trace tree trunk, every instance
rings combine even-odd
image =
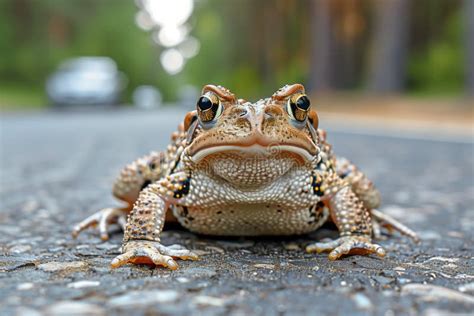
[[[465,0],[464,7],[465,7],[466,33],[466,89],[469,95],[474,96],[474,0]]]
[[[386,93],[399,92],[404,88],[408,45],[409,0],[384,0],[382,1],[374,1],[375,9],[375,32],[371,48],[370,73],[369,72],[368,86],[369,90],[379,93]]]
[[[333,89],[332,74],[334,70],[333,59],[331,55],[333,43],[332,34],[330,4],[330,0],[316,0],[311,3],[312,14],[311,12],[311,26],[313,37],[311,44],[310,63],[310,69],[311,69],[309,82],[310,90],[313,91],[321,91]]]

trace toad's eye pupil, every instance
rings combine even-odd
[[[210,109],[213,105],[213,104],[209,97],[203,96],[201,97],[200,97],[197,104],[201,111],[204,111]]]
[[[310,102],[309,98],[305,95],[303,95],[299,97],[296,102],[297,107],[303,110],[308,110],[310,106]]]

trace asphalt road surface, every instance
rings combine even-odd
[[[388,252],[387,258],[353,256],[331,263],[325,254],[307,254],[302,250],[311,240],[337,236],[336,231],[329,226],[313,234],[291,238],[212,238],[196,235],[175,227],[163,233],[163,244],[179,243],[201,254],[201,261],[179,261],[180,269],[176,271],[132,265],[113,270],[109,268],[110,260],[119,253],[121,233],[115,233],[109,242],[102,243],[94,230],[83,233],[76,241],[69,237],[72,225],[100,208],[119,204],[109,193],[113,180],[123,165],[151,150],[164,148],[183,114],[177,110],[164,110],[160,112],[122,111],[94,113],[53,113],[5,115],[1,118],[0,257],[0,315],[124,314],[145,315],[151,314],[268,315],[282,314],[383,315],[471,313],[474,309],[474,197],[473,144],[467,139],[438,140],[395,131],[376,137],[377,131],[360,129],[353,133],[349,122],[326,122],[321,116],[321,125],[329,130],[329,138],[336,152],[353,160],[370,176],[381,190],[384,202],[381,210],[399,219],[419,233],[423,241],[418,246],[406,238],[396,235],[380,242]]]

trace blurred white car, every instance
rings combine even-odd
[[[127,80],[124,74],[118,71],[116,63],[111,59],[107,57],[80,57],[65,61],[60,66],[47,80],[46,85],[46,90],[49,98],[52,103],[58,105],[76,105],[99,104],[115,104],[120,103],[122,93],[127,84]]]

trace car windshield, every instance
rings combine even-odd
[[[78,72],[104,73],[115,73],[117,69],[115,63],[111,60],[107,58],[80,58],[76,59],[73,59],[66,62],[60,66],[60,71],[71,72],[71,71]]]

